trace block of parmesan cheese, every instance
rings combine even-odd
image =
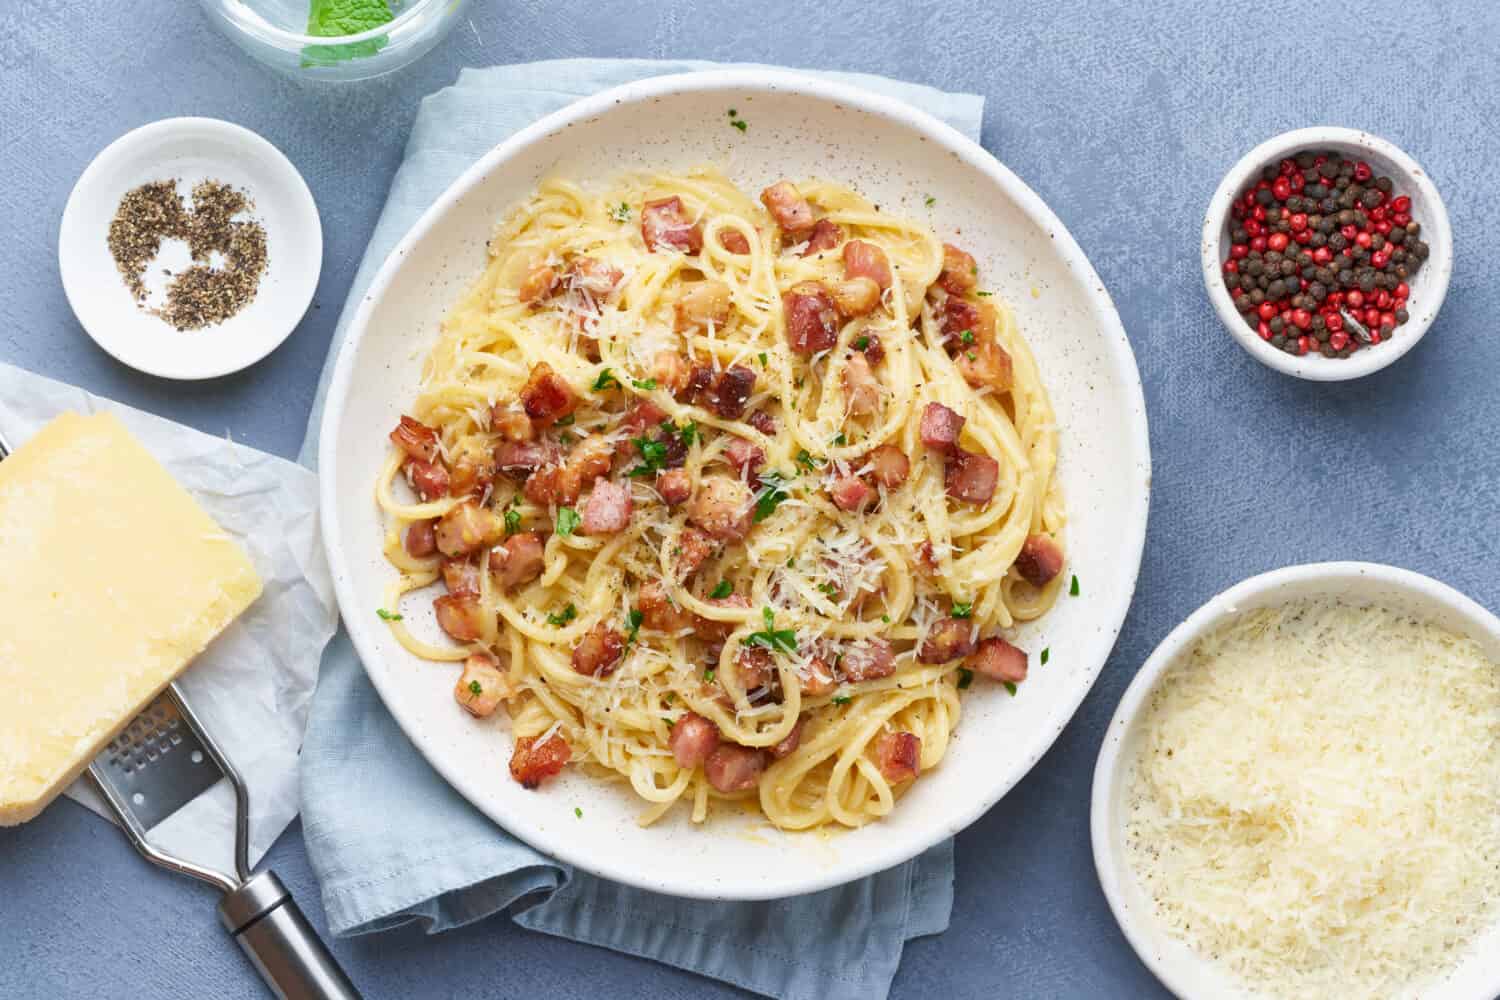
[[[30,820],[82,772],[95,755],[261,592],[260,581],[248,557],[112,414],[59,416],[0,464],[0,826]]]

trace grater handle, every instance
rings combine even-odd
[[[242,885],[225,896],[219,907],[221,921],[254,965],[273,994],[281,1000],[362,1000],[360,995],[274,872],[265,871],[251,877]]]

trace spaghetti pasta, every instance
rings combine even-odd
[[[550,178],[496,230],[484,273],[450,310],[374,493],[388,520],[384,551],[397,571],[383,614],[403,646],[425,659],[467,663],[457,700],[472,702],[499,675],[518,748],[511,772],[530,786],[572,759],[591,772],[626,780],[647,805],[640,821],[653,822],[681,801],[702,822],[715,802],[743,799],[779,828],[857,827],[888,813],[916,775],[941,761],[960,715],[959,691],[977,673],[1010,683],[1025,678],[1026,657],[997,633],[1046,612],[1058,595],[1065,511],[1055,475],[1057,433],[1048,394],[1008,306],[978,290],[974,261],[923,226],[881,211],[849,189],[824,181],[773,185],[757,204],[718,171],[626,175],[599,192]],[[419,639],[398,613],[403,600],[443,580],[437,615],[450,640]]]

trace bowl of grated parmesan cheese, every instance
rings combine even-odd
[[[1108,902],[1134,950],[1171,991],[1183,998],[1493,998],[1500,993],[1500,619],[1453,589],[1416,573],[1377,564],[1343,562],[1290,567],[1252,578],[1215,597],[1175,629],[1140,669],[1113,717],[1095,770],[1091,824],[1096,867]]]

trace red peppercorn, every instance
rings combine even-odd
[[[1374,224],[1375,231],[1383,235],[1388,235],[1393,228],[1391,222],[1382,220]]]
[[[1340,231],[1341,235],[1347,240],[1354,240],[1358,234],[1358,229],[1352,223],[1341,227]]]
[[[1263,234],[1264,228],[1261,222],[1253,218],[1246,220],[1243,227],[1248,235],[1252,237]]]
[[[1252,217],[1258,222],[1264,222],[1266,216],[1265,207],[1261,205],[1257,204],[1252,211]]]
[[[1343,330],[1344,322],[1342,316],[1336,311],[1330,310],[1325,317],[1325,326],[1331,331],[1336,333]]]
[[[1380,331],[1373,329],[1369,330],[1370,344],[1378,344],[1381,342],[1382,338]]]
[[[1376,306],[1383,311],[1389,309],[1391,298],[1388,291],[1381,289],[1376,296]]]
[[[1279,164],[1279,174],[1284,177],[1290,175],[1296,171],[1296,165],[1293,159],[1289,158],[1283,158]]]
[[[1407,282],[1399,282],[1394,290],[1394,297],[1398,300],[1403,300],[1409,297],[1410,290]]]
[[[1326,299],[1325,303],[1331,311],[1336,311],[1342,304],[1344,300],[1344,293],[1340,291],[1338,292],[1330,292]]]
[[[1297,341],[1298,349],[1298,353],[1304,355],[1308,352],[1311,338],[1305,335],[1299,337]]]
[[[1389,261],[1389,254],[1385,251],[1375,251],[1371,257],[1371,264],[1377,269],[1384,269]]]
[[[1303,174],[1299,171],[1289,175],[1289,185],[1292,193],[1300,194],[1304,190],[1306,182]]]
[[[1231,263],[1237,261],[1246,257],[1250,250],[1249,245],[1244,243],[1232,245],[1230,249]]]
[[[1358,245],[1363,248],[1370,248],[1372,241],[1371,234],[1367,231],[1359,231],[1353,238]]]
[[[1257,331],[1260,337],[1264,340],[1270,340],[1272,336],[1271,330],[1266,322],[1260,322],[1257,326]]]
[[[1372,175],[1372,169],[1368,163],[1364,161],[1357,161],[1354,170],[1354,179],[1358,182],[1362,184],[1368,181]]]
[[[1258,308],[1258,314],[1262,320],[1270,321],[1276,314],[1276,306],[1270,301],[1263,301]]]
[[[1304,229],[1293,233],[1293,239],[1300,245],[1306,245],[1310,243],[1314,232],[1310,229]]]
[[[1284,201],[1291,196],[1292,190],[1290,182],[1284,176],[1278,178],[1273,184],[1271,188],[1273,195],[1277,200]]]
[[[1411,216],[1407,213],[1398,211],[1392,216],[1390,221],[1395,225],[1404,227],[1411,222]]]
[[[1301,231],[1307,227],[1307,217],[1305,213],[1293,213],[1289,219],[1290,228],[1294,231]]]
[[[1362,292],[1357,289],[1347,291],[1346,295],[1347,303],[1351,308],[1356,309],[1363,307],[1364,303],[1364,297]]]
[[[1230,274],[1238,273],[1239,268],[1238,261],[1232,257],[1223,263],[1222,268],[1225,274]]]
[[[1364,312],[1364,325],[1368,328],[1372,330],[1380,325],[1380,312],[1377,308],[1371,307]]]
[[[1341,330],[1335,330],[1331,335],[1329,339],[1329,345],[1335,350],[1342,351],[1349,343],[1349,336]]]
[[[1378,221],[1383,221],[1386,217],[1386,210],[1384,206],[1377,206],[1369,211],[1368,215],[1371,220]]]
[[[1394,329],[1396,322],[1394,314],[1390,312],[1382,312],[1380,315],[1380,321],[1379,325],[1383,333]]]
[[[1269,249],[1279,252],[1285,250],[1289,242],[1287,234],[1278,232],[1270,234],[1266,241]]]
[[[1308,329],[1311,323],[1311,314],[1305,309],[1298,308],[1291,311],[1291,322],[1300,330],[1304,330]]]
[[[1252,251],[1265,252],[1267,248],[1268,242],[1266,237],[1262,235],[1256,235],[1251,240],[1249,246]]]
[[[1411,205],[1411,199],[1407,196],[1403,195],[1396,198],[1391,202],[1391,207],[1394,212],[1401,213],[1409,212]]]
[[[1328,264],[1332,259],[1333,255],[1331,250],[1325,246],[1316,248],[1313,252],[1313,257],[1315,264],[1322,265]]]

